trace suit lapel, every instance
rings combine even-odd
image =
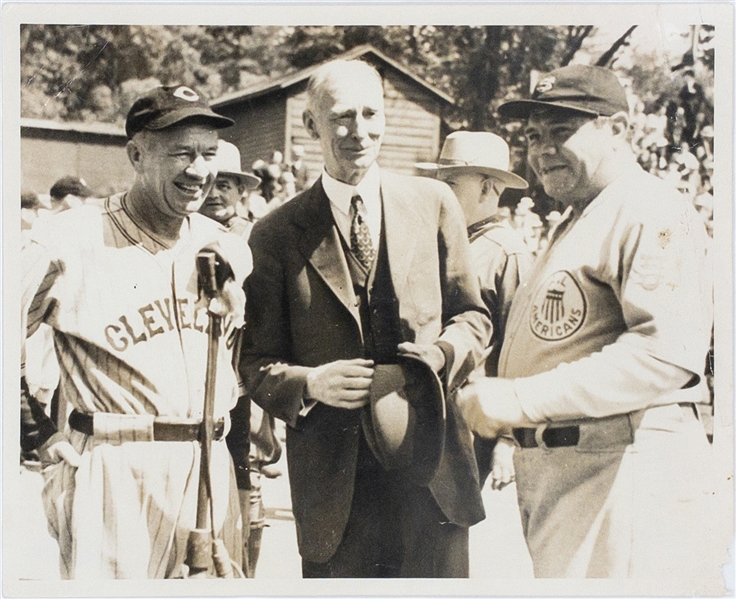
[[[313,186],[302,204],[302,210],[296,213],[296,224],[304,230],[298,246],[301,253],[309,262],[331,290],[352,315],[360,328],[360,318],[349,270],[336,226],[333,218],[329,200],[324,192],[320,179]]]
[[[383,223],[386,236],[386,243],[392,280],[396,294],[400,297],[407,282],[416,244],[417,236],[411,233],[416,223],[420,222],[420,218],[413,204],[417,200],[412,189],[401,186],[397,180],[389,174],[381,171],[381,189],[383,204]]]

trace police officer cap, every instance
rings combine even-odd
[[[498,111],[502,116],[516,118],[528,118],[533,109],[553,106],[596,116],[609,116],[622,111],[628,113],[629,109],[625,92],[616,75],[609,69],[601,67],[581,65],[570,65],[556,70],[541,78],[535,87],[530,100],[520,100],[507,102],[498,107]]]
[[[187,86],[161,86],[150,91],[135,101],[128,113],[125,126],[127,137],[131,138],[138,132],[144,129],[155,130],[161,130],[187,119],[193,118],[204,119],[218,129],[233,125],[234,121],[212,111],[205,97],[195,89]]]

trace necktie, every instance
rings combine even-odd
[[[369,229],[360,213],[360,209],[363,205],[363,200],[357,193],[351,200],[351,208],[352,214],[350,236],[351,250],[366,269],[370,268],[373,262],[375,255],[375,251],[372,244],[372,240]]]

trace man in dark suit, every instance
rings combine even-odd
[[[457,412],[451,395],[481,358],[490,336],[490,320],[469,265],[469,251],[461,209],[448,186],[435,180],[393,175],[380,169],[376,161],[385,129],[382,81],[376,71],[364,62],[334,61],[320,68],[310,79],[304,124],[323,149],[324,172],[312,187],[256,224],[250,240],[254,256],[254,271],[246,284],[248,302],[241,368],[248,391],[256,402],[288,424],[286,444],[293,505],[304,577],[468,577],[468,527],[484,517],[469,431]],[[436,473],[428,485],[421,487],[382,467],[368,446],[361,425],[361,413],[367,406],[374,364],[395,362],[398,353],[418,355],[441,376],[448,396],[445,448]]]

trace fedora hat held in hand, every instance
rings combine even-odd
[[[416,484],[427,485],[434,476],[444,449],[446,407],[442,385],[437,375],[428,364],[415,356],[399,355],[395,364],[376,364],[370,391],[370,403],[362,411],[362,426],[369,446],[378,460],[387,470],[396,471]]]
[[[502,138],[494,134],[487,132],[458,131],[447,136],[437,163],[418,163],[414,165],[418,170],[436,173],[451,171],[460,172],[464,171],[484,173],[498,180],[506,187],[518,189],[524,189],[528,187],[528,183],[521,177],[509,171],[509,164],[510,158],[508,145]]]

